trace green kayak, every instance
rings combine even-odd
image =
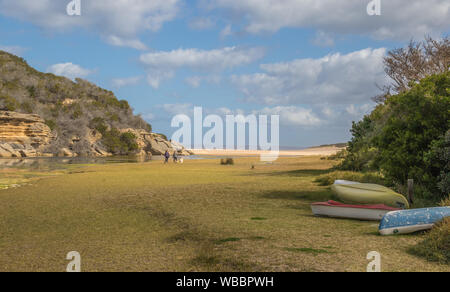
[[[392,207],[405,209],[409,208],[409,204],[407,200],[403,195],[399,194],[388,188],[383,186],[374,184],[356,183],[350,184],[336,184],[332,185],[332,190],[338,197],[342,201],[346,203],[369,204],[384,204]]]

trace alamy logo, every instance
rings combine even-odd
[[[226,115],[226,121],[224,122],[222,117],[218,115],[209,115],[203,118],[203,107],[194,107],[194,119],[193,124],[190,117],[182,114],[175,116],[172,120],[171,127],[175,128],[179,128],[172,136],[172,140],[191,148],[212,149],[223,150],[225,145],[226,150],[258,150],[265,151],[261,155],[261,160],[267,162],[272,162],[278,159],[279,153],[279,115],[272,115],[269,123],[268,115],[261,115],[257,116],[253,114],[247,116],[239,115]],[[203,128],[211,128],[203,135]],[[268,129],[270,124],[270,142]],[[192,144],[192,136],[194,140]],[[226,140],[224,144],[224,137]]]
[[[72,16],[81,16],[81,0],[73,0],[67,5],[66,9],[67,15]]]
[[[69,252],[66,257],[67,260],[70,260],[70,262],[67,266],[66,271],[69,272],[81,272],[81,256],[79,252],[73,251],[71,252]]]
[[[367,272],[381,272],[381,254],[375,251],[372,251],[367,254],[367,260],[371,260],[367,267]]]
[[[381,0],[372,0],[367,6],[367,14],[371,16],[380,16],[381,14]]]

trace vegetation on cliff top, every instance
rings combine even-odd
[[[110,136],[118,132],[113,129],[122,129],[131,128],[151,131],[151,126],[138,115],[134,115],[132,109],[126,100],[118,100],[112,92],[101,88],[87,81],[80,79],[73,81],[67,78],[48,73],[42,73],[29,66],[24,59],[5,52],[0,51],[0,110],[4,110],[37,114],[41,116],[56,135],[56,140],[49,148],[49,152],[56,152],[60,149],[66,147],[75,148],[75,152],[82,153],[90,149],[89,133],[94,129],[92,121],[101,118]],[[120,135],[109,139],[120,141],[127,146],[120,149],[123,150],[128,147],[134,149],[134,143],[129,141],[131,137]],[[75,137],[76,145],[72,145]],[[111,144],[116,144],[114,140]],[[103,143],[108,142],[104,139]],[[117,146],[113,145],[109,148]]]

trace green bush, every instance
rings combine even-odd
[[[17,100],[12,97],[5,95],[1,96],[0,97],[0,109],[2,109],[8,111],[15,111],[19,106]]]
[[[227,159],[221,159],[221,165],[234,165],[234,159],[230,158],[225,158]]]
[[[113,128],[109,131],[105,131],[102,138],[102,142],[109,152],[118,155],[124,155],[129,153],[138,149],[138,145],[136,141],[136,137],[133,133],[129,132],[125,133],[120,133],[119,129]]]
[[[364,171],[381,171],[391,185],[405,185],[408,179],[414,179],[416,185],[420,187],[419,197],[429,200],[433,197],[435,202],[439,201],[449,191],[449,165],[448,142],[442,137],[449,130],[450,122],[450,72],[431,76],[422,80],[403,93],[391,96],[382,104],[378,105],[373,112],[358,123],[354,123],[351,131],[352,137],[347,150],[348,154],[337,167],[341,170]]]
[[[57,128],[57,123],[53,120],[45,120],[45,123],[52,131]]]
[[[25,113],[29,113],[29,114],[33,113],[34,108],[33,107],[32,103],[28,102],[23,102],[20,106],[21,110],[25,112]]]
[[[121,134],[120,139],[124,146],[125,144],[128,153],[130,151],[135,151],[139,149],[139,147],[136,141],[137,138],[134,133],[128,132]]]
[[[425,161],[429,167],[427,168],[432,168],[436,169],[436,172],[440,171],[440,174],[437,179],[437,186],[438,188],[444,196],[450,194],[450,129],[444,136],[439,139],[432,142],[431,149],[425,156]]]
[[[105,134],[108,128],[106,124],[104,119],[100,117],[95,117],[97,118],[92,119],[90,123],[89,122],[89,127],[96,130],[103,135]]]
[[[433,191],[437,189],[437,178],[444,166],[442,163],[429,163],[426,158],[426,154],[430,151],[434,140],[438,140],[449,129],[450,113],[450,73],[427,77],[407,92],[391,97],[386,104],[390,113],[388,119],[374,139],[374,143],[379,150],[378,159],[380,167],[388,179],[400,183],[404,183],[410,178]]]
[[[37,90],[35,86],[27,86],[26,88],[28,92],[30,97],[33,98],[35,98],[37,95]]]

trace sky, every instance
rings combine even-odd
[[[448,35],[450,28],[450,0],[378,0],[230,0],[80,0],[81,15],[66,10],[72,0],[0,0],[0,49],[23,57],[38,70],[72,78],[83,78],[114,92],[119,99],[124,99],[153,126],[154,131],[171,136],[177,129],[171,127],[171,119],[178,114],[192,115],[195,106],[201,106],[205,114],[263,114],[280,116],[280,147],[296,148],[349,141],[352,121],[358,121],[375,107],[370,98],[380,93],[378,88],[389,82],[384,72],[383,58],[389,50],[405,46],[411,39],[422,40],[425,35],[440,37]],[[369,15],[376,7],[368,4],[380,2],[380,15]]]

